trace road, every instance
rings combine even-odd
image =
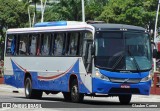
[[[2,103],[23,104],[21,105],[28,104],[40,105],[40,107],[35,107],[31,106],[30,108],[33,110],[39,110],[37,111],[46,110],[52,110],[59,111],[64,110],[66,111],[75,110],[76,107],[76,111],[84,109],[87,110],[91,109],[95,111],[97,111],[97,109],[101,108],[101,110],[106,109],[111,111],[115,111],[115,109],[118,109],[124,111],[129,111],[126,109],[134,110],[138,111],[139,107],[142,107],[140,111],[142,111],[142,109],[145,109],[145,111],[152,110],[154,111],[160,109],[160,95],[158,96],[153,95],[147,96],[133,96],[132,99],[131,104],[127,105],[120,105],[118,98],[118,97],[101,98],[97,98],[85,97],[83,103],[77,103],[65,102],[61,93],[56,95],[52,95],[52,94],[47,95],[44,93],[43,92],[43,97],[41,100],[31,99],[27,99],[24,97],[24,93],[17,93],[2,91],[0,91],[0,107],[2,107]],[[11,110],[15,111],[22,110],[22,108],[18,108],[14,106],[15,108]],[[0,108],[0,110],[10,110],[12,109]],[[155,109],[156,104],[159,108],[156,108]],[[145,105],[150,105],[149,108]],[[48,109],[43,109],[43,108],[47,108]],[[145,106],[142,105],[144,104]],[[155,108],[151,108],[152,107],[153,107]],[[42,110],[41,108],[42,106]]]

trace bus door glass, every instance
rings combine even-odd
[[[87,34],[86,32],[84,36],[86,37],[84,37],[83,48],[83,59],[84,63],[87,73],[91,73],[92,69],[92,60],[91,51],[91,47],[93,43],[92,37],[92,33],[91,32],[87,32]]]

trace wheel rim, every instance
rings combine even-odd
[[[28,79],[26,82],[26,86],[25,91],[27,96],[30,95],[31,89],[31,85]]]
[[[75,86],[73,86],[72,89],[72,98],[75,100],[77,100],[78,96],[78,88]]]

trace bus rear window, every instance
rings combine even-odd
[[[7,39],[6,48],[6,54],[9,55],[14,55],[15,54],[16,44],[16,36],[14,35],[8,35]]]

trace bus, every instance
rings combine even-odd
[[[5,84],[11,85],[18,88],[24,88],[26,98],[33,99],[31,98],[36,98],[40,99],[44,91],[47,94],[56,94],[60,92],[63,93],[64,98],[66,101],[79,102],[83,102],[84,96],[107,97],[117,96],[121,104],[129,104],[133,94],[142,95],[150,95],[151,80],[152,58],[151,43],[149,34],[144,28],[136,26],[121,24],[108,24],[104,23],[92,24],[88,24],[83,22],[61,21],[38,23],[32,28],[26,28],[8,29],[6,33],[4,64],[4,76]]]

